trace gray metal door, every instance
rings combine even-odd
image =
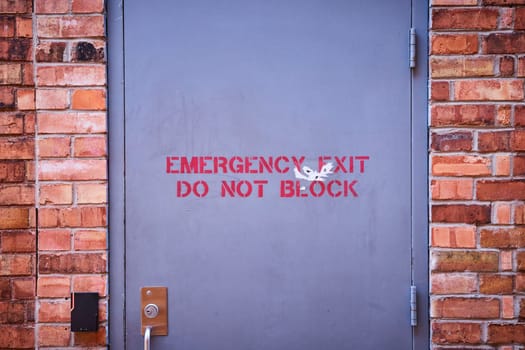
[[[411,73],[408,67],[408,34],[411,23],[411,1],[284,0],[149,0],[125,0],[124,5],[125,169],[124,193],[125,203],[125,324],[126,349],[142,349],[140,293],[141,286],[167,286],[169,297],[169,336],[152,337],[152,349],[217,350],[411,349],[414,341],[410,324],[409,293],[412,280],[412,174]]]

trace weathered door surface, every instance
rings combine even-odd
[[[125,0],[124,5],[125,107],[125,324],[127,349],[139,349],[143,347],[140,331],[140,287],[145,286],[167,286],[169,297],[169,336],[153,336],[151,349],[202,350],[228,350],[411,349],[412,343],[409,303],[411,276],[411,79],[408,64],[408,35],[411,19],[411,1],[287,0]]]

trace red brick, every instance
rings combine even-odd
[[[517,54],[525,52],[525,33],[521,32],[515,32],[511,33],[492,33],[486,36],[483,40],[482,46],[483,48],[483,52],[489,54]]]
[[[524,127],[525,125],[525,106],[523,105],[519,105],[515,106],[515,126],[522,127]]]
[[[0,110],[13,109],[15,106],[15,90],[11,87],[0,87]]]
[[[23,63],[22,66],[22,82],[24,85],[28,85],[32,86],[34,85],[33,72],[33,64],[29,63]]]
[[[73,13],[102,13],[104,9],[104,1],[102,0],[72,0],[72,9]]]
[[[500,254],[500,267],[501,271],[512,271],[513,269],[513,256],[512,251],[501,251]]]
[[[5,1],[1,1],[0,4],[0,13],[30,13],[32,9],[32,1],[30,0],[9,0]]]
[[[432,341],[437,344],[481,344],[481,324],[475,323],[463,323],[441,322],[432,322]]]
[[[495,168],[494,175],[499,176],[510,176],[511,174],[511,162],[510,164],[511,159],[510,156],[506,155],[496,155],[494,158],[494,166]]]
[[[93,113],[67,113],[63,114],[55,113],[40,113],[38,117],[38,122],[39,132],[45,134],[50,134],[63,133],[67,134],[102,133],[106,132],[106,118],[104,113],[99,113],[95,112]]]
[[[45,230],[39,230],[39,251],[66,251],[71,249],[71,233],[69,230],[59,229],[49,229]]]
[[[103,250],[107,248],[106,233],[104,230],[84,230],[80,231],[77,231],[74,236],[74,250],[81,250],[85,251],[90,250]]]
[[[515,282],[515,291],[518,293],[524,293],[525,291],[525,274],[521,273],[517,274],[516,273]]]
[[[488,324],[488,344],[498,344],[525,343],[525,324]]]
[[[525,151],[525,130],[514,130],[511,135],[511,150],[516,151]]]
[[[64,62],[64,54],[66,47],[66,43],[62,42],[40,42],[36,49],[36,62]]]
[[[439,55],[462,54],[474,54],[478,52],[478,39],[477,35],[471,34],[442,34],[438,35],[432,35],[430,39],[431,41],[431,54]]]
[[[480,200],[512,200],[525,199],[525,181],[514,180],[508,181],[478,181],[477,186],[476,197]]]
[[[9,37],[14,37],[15,33],[15,29],[16,23],[15,18],[16,17],[12,16],[1,15],[0,18],[0,37],[4,38]]]
[[[513,276],[509,275],[493,274],[480,274],[480,293],[485,294],[512,294],[513,290]]]
[[[494,272],[498,270],[499,262],[498,253],[494,252],[478,251],[462,251],[452,250],[450,251],[433,251],[431,254],[431,267],[432,271],[449,272]]]
[[[486,176],[492,174],[491,165],[491,159],[487,157],[475,156],[433,156],[431,160],[432,162],[431,168],[432,170],[432,174],[436,176]]]
[[[42,66],[37,68],[37,80],[40,86],[75,86],[94,85],[105,86],[105,66],[101,65],[80,66],[74,65],[66,65],[64,66]]]
[[[52,208],[40,208],[38,212],[38,224],[40,228],[51,227],[57,227],[58,225],[58,209]]]
[[[494,76],[494,59],[491,57],[470,57],[431,57],[430,62],[430,72],[432,78],[470,77],[485,76]]]
[[[0,229],[21,229],[29,227],[29,209],[25,208],[17,208],[15,207],[5,208],[0,207],[0,216],[3,220],[0,220]]]
[[[69,0],[55,0],[51,1],[47,0],[35,0],[35,9],[36,13],[43,14],[56,14],[67,13],[69,10]]]
[[[73,181],[78,180],[106,180],[106,160],[91,160],[69,159],[65,160],[44,160],[39,162],[39,167],[38,172],[40,180],[53,180],[57,181],[64,180],[69,180]]]
[[[495,121],[496,109],[494,105],[433,105],[431,108],[431,120],[432,126],[438,127],[441,126],[485,126],[494,125]]]
[[[35,282],[34,278],[17,278],[13,280],[13,298],[17,300],[22,300],[26,299],[33,300],[35,296]]]
[[[32,252],[36,250],[36,244],[35,234],[31,232],[25,231],[3,232],[0,237],[1,239],[1,243],[2,253]]]
[[[33,259],[31,255],[27,254],[0,254],[0,276],[13,276],[17,275],[22,276],[33,275]]]
[[[478,288],[477,275],[472,273],[435,273],[431,275],[431,292],[433,295],[440,294],[468,294],[477,292]]]
[[[437,200],[454,200],[469,199],[473,199],[473,181],[469,179],[456,179],[452,180],[431,180],[431,187],[432,199]]]
[[[514,75],[514,67],[515,63],[514,62],[514,58],[511,56],[506,56],[501,58],[500,59],[499,67],[500,69],[500,76],[505,77],[510,77]]]
[[[93,89],[84,89],[82,90],[74,90],[72,97],[72,108],[80,110],[106,110],[106,95],[105,90]]]
[[[511,224],[511,205],[506,203],[497,203],[493,205],[493,218],[495,219],[494,223],[499,224]]]
[[[5,160],[10,159],[34,159],[34,139],[30,137],[19,137],[15,138],[9,137],[0,138],[0,158]]]
[[[68,346],[70,342],[71,332],[69,327],[65,326],[40,325],[38,332],[38,345],[42,347],[63,347]]]
[[[23,114],[5,113],[0,113],[0,134],[5,135],[18,135],[24,133],[24,119]]]
[[[73,292],[96,292],[102,297],[106,296],[106,287],[107,285],[106,276],[102,275],[89,275],[85,276],[77,276],[73,277]]]
[[[4,161],[0,160],[0,183],[7,183],[20,182],[24,180],[25,176],[25,167],[23,161]],[[2,226],[0,223],[0,227]]]
[[[437,133],[433,132],[432,135],[431,149],[435,151],[447,152],[466,151],[472,150],[472,145],[473,137],[471,132],[459,132]]]
[[[58,298],[69,297],[71,292],[70,288],[71,284],[70,277],[66,276],[39,276],[38,281],[38,286],[37,290],[38,292],[38,296],[42,298]]]
[[[74,157],[103,157],[107,155],[106,148],[106,139],[103,137],[76,137],[74,143]]]
[[[437,30],[442,29],[449,30],[453,29],[474,30],[488,30],[497,28],[499,12],[495,9],[485,8],[478,8],[474,9],[434,9],[432,12],[432,29]]]
[[[21,88],[17,90],[17,106],[19,110],[34,110],[35,108],[35,90],[31,88],[32,89],[21,89]]]
[[[27,325],[0,325],[0,348],[9,349],[33,349],[35,341],[35,332],[33,326]],[[0,10],[2,10],[2,2],[0,2]]]
[[[98,274],[106,272],[107,259],[105,253],[93,253],[89,254],[80,253],[76,254],[64,254],[60,255],[52,254],[39,254],[39,272],[43,274],[68,273],[81,273]]]
[[[511,319],[515,317],[514,302],[514,297],[512,296],[506,295],[508,296],[502,296],[502,318],[505,319]],[[509,349],[512,350],[512,349],[513,348]]]
[[[34,187],[31,185],[0,185],[0,205],[30,205],[34,204]]]
[[[431,100],[436,101],[446,101],[450,99],[450,87],[449,82],[444,82],[440,81],[438,82],[431,82]]]
[[[56,110],[67,109],[69,106],[69,94],[68,90],[64,89],[36,89],[36,108],[39,109]]]
[[[508,100],[519,101],[524,99],[523,81],[514,79],[512,80],[473,80],[455,81],[455,99],[459,101],[499,101]]]
[[[71,145],[71,141],[69,137],[49,137],[47,138],[42,138],[38,140],[39,152],[40,159],[45,158],[61,158],[70,156]]]
[[[518,271],[525,271],[525,251],[519,251],[517,254],[516,260],[517,262],[517,267]]]
[[[70,322],[71,306],[70,301],[54,300],[52,301],[40,301],[38,313],[39,317],[39,323],[63,323]]]
[[[515,26],[514,28],[518,30],[524,30],[525,28],[525,8],[521,7],[519,7],[515,9]]]
[[[511,131],[499,131],[497,132],[480,132],[478,135],[478,148],[480,152],[494,152],[511,151]]]
[[[76,184],[76,190],[77,200],[78,204],[102,204],[107,203],[107,184],[90,183],[85,184]]]
[[[81,217],[82,227],[103,227],[107,225],[106,211],[106,207],[81,207]]]
[[[499,28],[502,29],[513,29],[514,25],[514,9],[512,8],[500,8],[500,13]]]
[[[474,248],[476,245],[476,231],[475,226],[457,226],[453,227],[447,226],[438,226],[432,228],[432,238],[431,245],[434,247],[466,248]]]
[[[81,209],[79,208],[64,208],[59,210],[59,226],[62,227],[79,227],[82,225],[81,218]]]
[[[433,300],[431,308],[431,317],[441,318],[462,319],[487,319],[498,318],[500,313],[500,307],[499,300],[492,298],[461,298],[445,298]]]
[[[72,204],[73,198],[73,193],[72,184],[52,184],[46,185],[42,184],[40,187],[40,204],[44,205],[51,204]]]
[[[525,247],[525,227],[521,227],[516,227],[508,228],[486,229],[482,229],[480,233],[480,243],[481,247],[488,248],[500,248],[504,249],[509,248],[520,248]]]
[[[68,16],[52,17],[40,16],[37,20],[37,29],[39,37],[46,38],[75,38],[79,37],[83,38],[88,37],[102,37],[105,35],[104,22],[104,15],[96,15],[94,16]]]
[[[16,38],[14,39],[0,39],[0,61],[30,61],[32,56],[32,40],[29,38]]]

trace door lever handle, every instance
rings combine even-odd
[[[144,337],[144,350],[150,350],[150,345],[151,331],[152,327],[149,327],[149,326],[145,328]]]

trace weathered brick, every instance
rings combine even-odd
[[[71,52],[71,62],[105,62],[105,42],[101,40],[91,40],[89,41],[80,41],[75,43]]]
[[[32,1],[30,0],[5,0],[0,2],[0,13],[30,13],[32,9]]]
[[[525,343],[525,324],[488,324],[488,338],[487,342],[490,344],[498,344]]]
[[[106,272],[106,267],[107,261],[105,253],[93,253],[89,254],[81,253],[76,254],[64,254],[60,255],[52,254],[39,254],[39,272],[43,274],[66,273],[68,274],[73,273],[81,273],[98,274]]]
[[[465,57],[462,56],[458,57],[432,57],[430,60],[430,72],[432,78],[454,78],[469,77],[490,76],[494,76],[494,59],[491,57]]]
[[[512,79],[510,80],[464,80],[455,82],[455,99],[459,101],[497,101],[510,100],[519,101],[524,99],[523,81]]]
[[[446,82],[441,81],[437,82],[432,82],[431,85],[431,100],[436,101],[446,101],[450,99],[450,86],[449,82]]]
[[[103,230],[82,230],[76,232],[74,236],[74,249],[77,250],[87,251],[88,250],[103,250],[107,248],[106,236],[106,232]]]
[[[71,292],[71,282],[69,276],[39,276],[37,284],[38,286],[37,290],[38,292],[38,296],[44,298],[58,298],[69,297]]]
[[[38,176],[42,180],[68,180],[72,181],[79,180],[106,180],[106,166],[107,164],[105,160],[94,160],[66,159],[64,160],[44,160],[39,162]]]
[[[104,1],[102,0],[93,0],[89,1],[83,0],[72,0],[72,9],[73,13],[102,13],[104,9]]]
[[[35,89],[31,88],[24,89],[20,88],[18,88],[16,94],[17,97],[16,102],[17,108],[20,110],[34,110],[35,108]]]
[[[106,156],[106,139],[103,137],[76,137],[74,143],[74,156],[79,158],[84,157],[102,157]]]
[[[17,38],[13,39],[0,39],[0,61],[30,61],[32,52],[32,43],[31,39],[27,38]]]
[[[57,110],[66,109],[69,107],[69,91],[66,89],[36,89],[36,108],[39,109]]]
[[[107,218],[106,207],[81,207],[81,219],[82,227],[103,227],[107,225]]]
[[[73,134],[85,134],[102,133],[106,132],[106,118],[104,113],[92,112],[80,112],[78,113],[40,113],[38,117],[38,122],[39,132],[45,134],[54,134],[58,133]]]
[[[40,251],[66,251],[71,249],[71,233],[69,230],[61,229],[48,229],[44,230],[39,230],[39,241],[38,243]]]
[[[53,204],[72,204],[73,199],[73,195],[72,184],[41,184],[40,187],[40,204],[44,205]]]
[[[35,281],[33,277],[29,278],[19,278],[13,279],[13,298],[17,300],[25,300],[23,299],[33,300],[35,296]]]
[[[29,224],[29,209],[25,208],[9,207],[0,207],[0,216],[3,220],[0,220],[0,229],[19,229],[28,228]]]
[[[103,37],[105,33],[104,30],[104,16],[100,15],[86,16],[77,16],[41,16],[37,18],[37,29],[39,37],[46,38],[52,38]]]
[[[432,322],[432,341],[437,344],[481,344],[481,324],[477,323],[464,323],[442,322]]]
[[[480,243],[481,247],[490,248],[500,248],[504,249],[509,248],[520,248],[525,247],[525,227],[512,227],[512,228],[482,229],[480,233]]]
[[[432,9],[432,29],[437,30],[442,29],[449,30],[453,29],[474,30],[488,30],[497,28],[499,12],[495,9],[490,8],[452,9]]]
[[[4,15],[0,15],[0,37],[4,38],[9,37],[14,37],[15,33],[16,23],[15,17],[13,16]]]
[[[19,137],[15,138],[11,137],[0,137],[0,158],[5,160],[10,159],[33,159],[35,150],[34,149],[34,139],[30,137]]]
[[[2,249],[2,253],[9,253],[30,252],[34,252],[36,249],[36,244],[35,234],[31,232],[25,231],[12,231],[10,232],[5,232],[0,235],[1,241],[0,245]]]
[[[476,191],[476,197],[480,200],[510,200],[525,199],[525,181],[521,180],[515,180],[487,181],[483,180],[477,182]]]
[[[437,200],[454,200],[469,199],[473,199],[473,181],[469,179],[440,180],[439,180],[436,179],[431,181],[431,193],[432,199]]]
[[[107,339],[106,331],[106,327],[99,327],[98,332],[79,332],[75,333],[74,340],[74,344],[77,346],[87,347],[102,346],[106,345],[106,337]]]
[[[18,135],[24,133],[24,115],[21,113],[14,113],[0,112],[0,135]]]
[[[0,325],[0,348],[9,349],[33,349],[35,342],[35,334],[34,327],[30,325]],[[2,9],[2,2],[0,2],[0,12]]]
[[[7,183],[20,182],[24,180],[25,176],[25,166],[23,161],[4,161],[0,160],[0,183]]]
[[[439,247],[462,248],[474,248],[476,245],[476,231],[475,226],[437,226],[432,228],[432,236],[431,243],[432,247]]]
[[[35,9],[36,13],[41,14],[58,14],[65,13],[69,11],[69,0],[55,0],[51,1],[47,0],[34,0],[35,4]]]
[[[435,151],[447,152],[466,151],[472,150],[472,146],[473,136],[471,132],[458,132],[438,133],[434,132],[432,135],[431,149]]]
[[[513,290],[513,276],[509,275],[493,274],[480,274],[480,284],[479,288],[480,293],[485,294],[512,294]]]
[[[492,172],[491,167],[491,159],[487,157],[475,156],[434,156],[430,159],[432,163],[431,167],[433,175],[438,176],[484,176],[491,175]]]
[[[514,54],[525,53],[525,33],[521,32],[513,32],[511,33],[492,33],[483,38],[482,46],[483,48],[483,53],[490,54]]]
[[[0,110],[5,110],[14,109],[15,105],[15,89],[11,87],[0,87]]]
[[[500,71],[500,76],[505,77],[510,77],[514,75],[514,70],[515,62],[513,57],[511,56],[500,57],[499,69]]]
[[[431,54],[438,55],[465,54],[474,54],[478,52],[478,39],[477,35],[473,34],[436,34],[431,36]]]
[[[68,301],[56,300],[50,301],[40,301],[38,311],[39,319],[38,317],[40,323],[65,323],[70,321],[71,308],[71,304],[69,300]]]
[[[22,84],[22,65],[18,63],[0,63],[0,85],[18,84]]]
[[[0,276],[16,276],[14,275],[22,276],[33,275],[33,257],[29,254],[0,254]]]
[[[107,281],[105,275],[82,275],[78,276],[73,276],[73,290],[76,292],[96,292],[102,297],[106,296],[106,291]]]
[[[64,62],[64,54],[66,47],[66,43],[62,42],[40,42],[36,49],[36,62]]]
[[[63,66],[41,66],[37,68],[37,80],[40,86],[77,86],[94,85],[105,86],[105,66],[101,65],[80,66],[76,65],[65,65]]]
[[[454,298],[444,298],[432,300],[431,305],[431,317],[458,319],[493,319],[499,317],[500,309],[499,300],[492,298]]]
[[[496,109],[494,105],[433,105],[431,108],[431,120],[432,126],[438,127],[447,126],[485,126],[494,125],[495,121]]]
[[[494,252],[478,251],[462,251],[452,250],[450,251],[433,251],[431,255],[431,267],[432,271],[449,272],[494,272],[498,270],[499,262],[498,253]]]
[[[477,292],[478,288],[478,279],[476,274],[472,273],[435,273],[431,275],[431,292],[433,295],[442,294],[468,294]]]
[[[498,131],[496,132],[480,132],[478,135],[478,150],[481,152],[502,152],[511,150],[511,131]]]
[[[91,183],[85,184],[76,184],[76,190],[77,200],[78,204],[102,204],[107,203],[107,184]]]
[[[34,204],[34,187],[31,185],[0,185],[0,205],[30,205]]]
[[[471,205],[455,204],[457,205],[433,205],[431,209],[433,222],[452,223],[484,224],[489,223],[491,214],[490,206],[473,204]]]
[[[525,130],[513,130],[511,134],[511,150],[516,151],[525,151]]]
[[[40,325],[38,331],[38,345],[42,347],[65,347],[69,345],[71,336],[72,333],[68,327],[61,325],[53,326],[55,325]]]
[[[59,158],[68,157],[71,153],[71,142],[70,137],[46,137],[38,140],[39,152],[40,158]]]

